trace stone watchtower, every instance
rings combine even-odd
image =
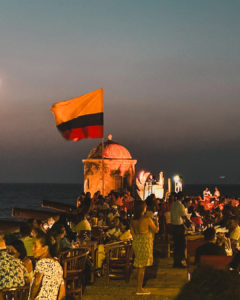
[[[128,191],[133,192],[135,179],[135,165],[137,162],[137,160],[133,160],[131,155],[127,149],[123,146],[113,141],[112,142],[112,135],[108,135],[108,140],[104,142],[104,150],[102,154],[102,143],[93,148],[90,152],[87,159],[82,160],[84,165],[84,192],[90,192],[92,196],[98,189],[104,196],[109,194],[111,190],[114,190],[120,192]],[[104,182],[104,191],[103,188],[103,180]],[[103,153],[103,159],[101,158]]]

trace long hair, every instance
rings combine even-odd
[[[41,233],[35,238],[39,240],[40,240],[41,245],[44,247],[44,246],[48,246],[49,254],[50,252],[51,257],[55,257],[58,256],[58,246],[57,244],[54,236],[52,232],[45,234],[46,233]]]
[[[139,219],[141,218],[142,214],[142,213],[144,210],[146,206],[146,203],[143,201],[135,201],[134,206],[133,212],[134,214],[134,219],[138,220]]]
[[[27,255],[26,249],[23,242],[20,240],[16,239],[6,244],[13,246],[18,252],[19,254],[19,259],[23,260]]]

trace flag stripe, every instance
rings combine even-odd
[[[71,129],[82,128],[90,126],[103,125],[103,113],[95,113],[97,114],[93,114],[81,116],[66,122],[60,123],[62,124],[57,125],[57,128],[61,131],[69,130]]]
[[[100,113],[103,113],[103,89],[100,89],[78,97],[72,99],[59,102],[53,105],[51,109],[55,116],[56,120],[56,125],[59,125],[64,122],[67,122],[73,119],[77,118],[81,116]]]
[[[69,140],[77,141],[81,139],[90,138],[99,138],[103,137],[103,125],[97,125],[93,126],[89,126],[81,128],[77,128],[61,131],[62,136],[66,139]]]

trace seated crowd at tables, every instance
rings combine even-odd
[[[61,299],[61,294],[64,295],[63,271],[58,259],[60,253],[71,248],[77,247],[87,241],[94,240],[98,242],[96,273],[98,277],[102,275],[102,268],[105,257],[105,248],[109,243],[132,240],[132,235],[130,231],[130,220],[132,215],[134,200],[128,191],[122,195],[114,191],[104,198],[98,190],[92,197],[90,193],[82,193],[78,198],[76,204],[76,210],[69,213],[57,215],[44,222],[37,220],[30,220],[20,226],[20,233],[8,235],[0,234],[0,293],[2,289],[23,286],[30,283],[30,290],[29,299],[35,299],[37,295],[39,299]],[[193,231],[204,232],[206,244],[197,249],[196,256],[196,263],[200,262],[198,257],[203,254],[218,255],[233,253],[232,267],[236,269],[240,263],[239,245],[240,239],[240,229],[239,224],[240,210],[239,206],[233,206],[231,201],[226,202],[224,198],[218,199],[210,209],[206,209],[203,202],[196,198],[186,197],[181,200],[185,208],[190,222],[186,225]],[[160,229],[159,234],[163,236],[171,234],[171,221],[169,217],[169,213],[176,194],[172,193],[166,200],[156,199],[153,194],[146,199],[147,209],[146,215],[154,219],[154,213],[158,212]]]
[[[170,197],[168,202],[164,203],[162,211],[167,220],[170,213],[172,204],[177,199],[183,206],[185,211],[184,215],[185,221],[185,233],[194,236],[203,236],[205,240],[205,244],[199,247],[196,252],[195,262],[198,263],[201,255],[219,255],[234,256],[234,265],[237,269],[240,265],[239,242],[240,244],[240,228],[239,224],[240,216],[240,210],[239,201],[234,199],[220,198],[209,198],[204,200],[200,197],[184,197],[182,193],[176,194],[173,193]],[[171,234],[171,224],[167,228]],[[212,201],[212,206],[205,205]]]
[[[30,285],[29,299],[35,299],[37,295],[39,299],[64,299],[59,292],[63,284],[63,272],[62,267],[59,262],[60,253],[69,249],[78,247],[86,244],[86,242],[92,239],[98,242],[97,258],[99,269],[96,275],[101,276],[101,268],[105,257],[103,245],[117,241],[127,241],[132,239],[129,227],[129,220],[128,216],[131,215],[134,200],[128,192],[122,196],[116,192],[112,192],[109,196],[104,199],[97,191],[91,199],[90,193],[82,193],[77,200],[76,206],[76,210],[70,213],[62,214],[52,217],[44,221],[33,219],[21,224],[19,233],[9,234],[0,233],[0,299],[2,299],[1,290],[24,286],[26,284]],[[89,263],[92,263],[90,256]]]

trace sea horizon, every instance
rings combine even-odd
[[[11,217],[11,211],[13,207],[27,208],[36,209],[42,209],[41,204],[42,200],[47,200],[71,204],[75,204],[77,198],[83,190],[83,183],[22,183],[20,182],[16,183],[10,182],[12,183],[0,183],[0,200],[1,206],[0,215],[0,219],[5,218]],[[214,191],[214,187],[218,186],[222,196],[230,198],[240,199],[240,184],[185,184],[183,187],[183,191],[185,195],[194,196],[202,195],[203,190],[208,187],[213,194]]]
[[[78,184],[83,185],[83,182],[0,182],[0,184],[52,184],[50,185],[57,184],[64,184],[69,185],[74,184],[74,185]],[[184,183],[184,187],[186,185],[240,185],[240,183],[210,183],[196,183],[192,182],[194,183]]]

